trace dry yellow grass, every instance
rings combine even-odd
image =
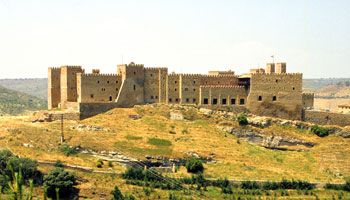
[[[70,145],[79,145],[84,148],[88,148],[100,151],[118,151],[125,155],[142,159],[147,155],[174,157],[183,157],[186,152],[195,152],[202,156],[209,156],[214,152],[217,163],[206,164],[205,176],[209,178],[220,178],[258,180],[264,180],[299,179],[318,182],[343,182],[343,177],[350,176],[350,145],[349,140],[333,135],[324,138],[320,138],[308,132],[289,127],[274,126],[263,129],[268,133],[275,133],[298,137],[307,141],[315,142],[318,144],[307,152],[285,151],[275,151],[252,145],[231,135],[221,131],[216,128],[218,121],[215,117],[207,118],[201,116],[193,121],[174,121],[167,119],[168,107],[147,107],[127,109],[120,108],[112,110],[112,114],[102,114],[80,121],[79,124],[92,125],[109,128],[110,132],[102,131],[81,131],[69,128],[79,123],[72,121],[64,121],[66,143]],[[95,167],[97,158],[82,154],[67,157],[58,151],[60,140],[60,122],[42,123],[30,123],[26,117],[2,117],[0,123],[0,147],[8,148],[18,155],[35,159],[54,161],[58,159],[65,163],[89,167]],[[90,180],[80,186],[83,191],[91,192],[92,188],[97,188],[102,193],[109,193],[114,184],[120,184],[125,191],[133,191],[135,187],[126,185],[119,179],[113,179],[108,175],[88,175],[81,172],[76,172]],[[148,141],[153,138],[157,138],[171,143],[171,145],[157,144]],[[170,176],[189,176],[182,167],[179,172]],[[130,119],[128,115],[142,115],[141,119],[136,120]],[[122,172],[125,168],[116,165],[113,170],[117,172]],[[34,148],[23,147],[23,143],[33,144]],[[159,190],[158,194],[164,197],[165,193]],[[236,122],[229,122],[235,126],[239,128]],[[177,133],[170,135],[169,130]],[[94,182],[103,184],[97,186]]]

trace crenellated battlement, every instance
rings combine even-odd
[[[314,96],[314,93],[302,93],[302,95],[307,96]]]
[[[108,74],[103,74],[99,73],[101,74],[93,73],[77,73],[82,75],[80,76],[93,77],[108,77],[106,76],[111,77],[121,77],[121,75],[114,74],[110,73],[112,74],[106,73]]]
[[[50,70],[55,71],[60,71],[62,69],[59,67],[49,67]]]
[[[300,76],[304,74],[301,73],[252,73],[251,76]]]
[[[74,68],[81,68],[81,66],[75,65],[65,65],[60,67]]]
[[[144,70],[152,71],[151,70],[153,71],[158,70],[168,70],[168,68],[166,67],[144,67]]]

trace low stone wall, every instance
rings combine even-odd
[[[236,105],[224,106],[206,105],[208,106],[204,105],[201,105],[200,108],[207,108],[213,110],[221,110],[228,111],[236,113],[249,113],[248,108],[247,110],[246,106],[242,105]]]
[[[304,110],[304,115],[303,117],[304,121],[317,124],[324,125],[333,125],[346,126],[350,126],[350,116],[349,114],[345,114],[328,112],[320,111],[306,110],[305,112]]]
[[[59,120],[61,120],[61,115],[63,115],[63,119],[66,120],[80,120],[80,114],[78,113],[51,113],[51,117],[52,121]]]
[[[117,103],[113,102],[111,103],[79,103],[79,105],[80,119],[84,119],[107,111],[113,109],[117,107]]]

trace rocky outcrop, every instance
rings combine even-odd
[[[74,130],[83,131],[85,130],[90,131],[101,131],[110,132],[110,129],[108,128],[106,128],[98,126],[88,125],[80,124],[76,126],[71,126],[70,128]]]
[[[180,112],[170,112],[170,119],[173,120],[181,121],[184,120],[184,117],[182,113]]]
[[[314,147],[315,143],[302,140],[295,137],[288,136],[274,135],[269,135],[268,133],[264,132],[259,132],[255,130],[249,128],[243,129],[238,129],[233,127],[223,126],[218,126],[217,128],[221,130],[234,135],[245,140],[250,143],[261,146],[267,148],[282,150],[288,150],[305,151],[305,148],[309,148]],[[302,149],[290,149],[287,147],[291,147],[294,146],[298,147],[303,146],[304,148]]]

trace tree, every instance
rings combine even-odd
[[[239,123],[239,125],[247,125],[248,124],[248,120],[245,114],[240,114],[237,119]]]
[[[0,150],[0,169],[3,170],[5,169],[9,160],[13,155],[12,152],[6,149],[2,149],[4,150]]]
[[[63,168],[55,167],[57,168],[52,168],[49,173],[45,176],[44,177],[44,184],[47,188],[47,193],[49,197],[54,198],[56,197],[56,188],[60,189],[59,190],[59,196],[62,197],[70,197],[78,193],[78,189],[77,189],[73,186],[77,185],[76,180],[77,179],[73,172],[66,171],[65,172]]]
[[[187,172],[194,173],[203,172],[204,168],[202,163],[201,160],[200,160],[196,158],[190,158],[190,159],[186,161],[186,166]]]
[[[8,161],[8,163],[5,170],[6,174],[9,174],[10,172],[9,166],[11,165],[12,166],[14,171],[19,171],[19,167],[22,166],[22,177],[23,177],[22,181],[28,180],[29,179],[33,179],[34,184],[41,184],[42,182],[43,174],[37,169],[38,163],[36,160],[32,160],[28,158],[20,158],[17,156],[12,156]]]

